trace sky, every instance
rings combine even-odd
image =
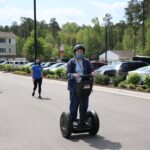
[[[112,18],[112,22],[116,23],[120,21],[121,20],[125,20],[125,9],[128,5],[128,0],[36,0],[37,19],[38,21],[45,20],[47,24],[48,23],[50,22],[50,18],[51,18],[55,17],[57,22],[61,25],[62,25],[68,22],[75,22],[80,25],[85,24],[85,25],[89,25],[93,24],[91,22],[92,18],[98,17],[100,24],[103,24],[103,18],[107,12],[108,13],[111,14]],[[8,25],[10,26],[15,20],[19,25],[20,23],[20,18],[23,17],[28,17],[33,19],[34,18],[33,7],[33,1],[35,0],[0,0],[0,25]]]

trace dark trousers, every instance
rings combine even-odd
[[[37,84],[38,86],[38,92],[40,96],[41,92],[41,88],[42,82],[42,78],[38,79],[34,79],[34,83],[33,81],[34,85],[33,89],[34,93],[37,88]]]
[[[79,100],[79,99],[74,91],[70,91],[70,111],[72,119],[72,121],[76,121],[77,117],[78,107],[79,109],[80,115],[80,119],[84,122],[85,120],[88,107],[88,100],[89,102],[88,97],[81,100]]]

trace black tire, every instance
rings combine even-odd
[[[63,112],[60,117],[60,127],[61,133],[64,138],[69,138],[71,136],[72,130],[73,129],[71,117],[69,113],[67,113]]]
[[[97,113],[93,110],[89,111],[87,113],[87,123],[88,121],[90,125],[91,123],[91,128],[89,132],[90,135],[96,135],[99,129],[100,125],[99,117],[98,117]]]

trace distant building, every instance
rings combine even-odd
[[[107,61],[111,61],[124,60],[131,60],[134,56],[134,52],[126,50],[108,50],[107,53]],[[104,53],[100,55],[99,58],[100,61],[104,61],[105,59],[105,53]]]
[[[0,60],[10,60],[15,58],[16,56],[16,37],[17,37],[14,33],[8,32],[0,32]]]

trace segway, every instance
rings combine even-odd
[[[77,96],[79,99],[79,103],[80,115],[79,119],[77,119],[78,124],[77,126],[73,126],[72,118],[70,113],[63,112],[60,117],[60,129],[63,137],[65,138],[69,138],[73,132],[74,133],[76,134],[79,133],[86,133],[86,132],[90,134],[91,135],[96,135],[99,129],[100,123],[99,118],[97,114],[94,110],[90,110],[86,113],[88,114],[83,114],[82,107],[82,100],[89,96],[91,93],[93,86],[93,76],[91,75],[84,75],[79,77],[81,77],[81,78],[80,82],[76,82],[76,90]]]

